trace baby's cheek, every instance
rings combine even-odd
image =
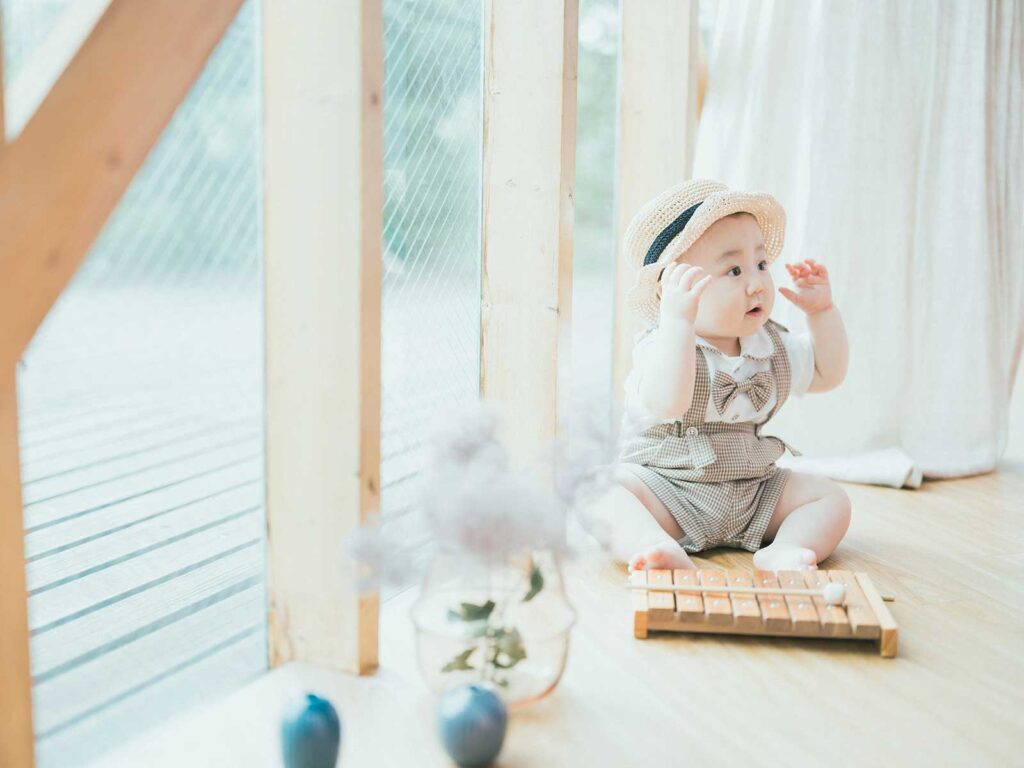
[[[716,297],[716,310],[719,315],[726,316],[733,314],[738,310],[746,312],[747,298],[743,291],[739,290],[721,291]]]
[[[719,292],[712,293],[710,289],[700,303],[700,313],[705,325],[719,330],[723,324],[729,324],[731,316],[735,314],[738,305],[733,297]]]
[[[721,312],[722,308],[722,298],[720,292],[714,290],[715,287],[713,283],[705,292],[702,297],[700,306],[701,310],[705,311],[708,317],[718,316]]]

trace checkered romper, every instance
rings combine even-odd
[[[711,422],[704,421],[712,391],[707,362],[703,353],[698,349],[692,405],[681,420],[653,426],[626,443],[619,461],[626,463],[667,507],[685,534],[678,542],[688,552],[698,552],[718,546],[738,547],[754,552],[758,549],[790,471],[776,466],[776,461],[787,448],[795,455],[800,454],[779,438],[760,435],[764,424]],[[771,419],[788,397],[791,387],[791,373],[788,355],[779,335],[782,326],[769,320],[765,326],[773,344],[770,369],[777,400],[764,423]]]

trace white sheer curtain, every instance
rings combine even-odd
[[[786,208],[789,224],[781,262],[812,258],[828,265],[850,338],[852,366],[840,389],[791,401],[770,426],[807,455],[790,465],[851,480],[915,486],[922,476],[949,477],[992,470],[1006,445],[1009,402],[1024,338],[1024,46],[1020,0],[862,0],[850,2],[718,2],[709,54],[709,84],[697,141],[694,175],[775,194]],[[779,295],[773,317],[796,331],[806,328],[803,315]],[[777,284],[790,284],[781,263],[774,270]]]

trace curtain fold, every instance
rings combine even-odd
[[[693,175],[774,194],[788,211],[786,246],[774,270],[777,286],[790,284],[782,263],[812,258],[828,266],[849,336],[851,357],[848,377],[840,389],[791,401],[772,422],[773,430],[808,455],[789,466],[860,481],[894,484],[893,478],[954,477],[992,470],[1006,445],[1009,403],[1024,341],[1024,132],[1021,109],[1024,98],[1024,10],[1019,0],[828,3],[742,2],[725,0],[717,5],[709,54],[709,85],[698,134]],[[807,329],[803,314],[778,294],[773,317],[796,332]]]

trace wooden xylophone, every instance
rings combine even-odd
[[[627,585],[633,592],[634,636],[645,639],[650,631],[661,631],[866,640],[875,641],[882,657],[895,657],[897,649],[897,627],[881,596],[865,573],[834,570],[794,571],[727,570],[717,569],[677,570],[634,570]],[[831,587],[828,591],[831,601],[842,605],[830,605],[822,593],[830,583],[843,585],[842,589]],[[671,591],[681,586],[688,591]]]

